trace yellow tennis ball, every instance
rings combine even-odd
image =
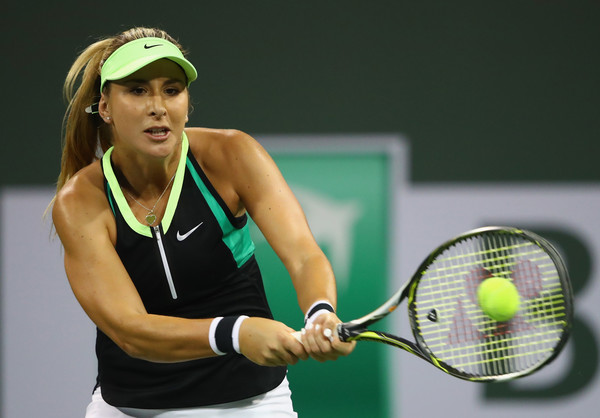
[[[508,279],[500,277],[491,277],[486,279],[478,286],[477,293],[479,304],[484,313],[492,319],[501,322],[508,321],[515,315],[519,308],[520,304],[520,299],[518,291],[515,285]]]

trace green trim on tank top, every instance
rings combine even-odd
[[[251,258],[254,253],[255,246],[250,237],[248,222],[240,229],[234,227],[230,221],[224,210],[209,190],[196,170],[193,164],[188,157],[186,163],[189,170],[196,184],[210,208],[216,219],[222,231],[223,237],[223,241],[232,253],[238,267],[240,267]]]
[[[105,176],[108,183],[108,191],[109,201],[114,214],[115,210],[110,198],[111,189],[117,205],[124,219],[132,230],[141,235],[152,238],[151,227],[138,221],[131,209],[122,191],[112,167],[110,157],[114,147],[112,147],[107,150],[102,158],[102,164]],[[172,221],[182,189],[183,181],[185,174],[186,160],[189,144],[186,134],[183,131],[182,138],[182,149],[171,192],[161,223],[164,233],[167,233]]]

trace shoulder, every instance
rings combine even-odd
[[[242,131],[234,129],[220,129],[198,128],[188,128],[186,131],[193,154],[201,156],[208,153],[226,154],[234,154],[238,152],[261,148],[259,144],[253,137]]]
[[[53,205],[52,214],[53,221],[59,235],[68,229],[73,228],[83,227],[83,224],[92,220],[97,221],[101,219],[103,214],[109,207],[108,202],[104,194],[104,180],[99,160],[78,171],[68,182],[67,182],[57,195]]]
[[[100,161],[97,161],[79,171],[71,178],[68,181],[56,196],[56,203],[60,207],[68,207],[79,202],[84,202],[86,198],[90,197],[99,193],[103,193],[103,182],[104,182],[102,170],[100,165]]]
[[[234,214],[238,216],[244,212],[252,201],[260,199],[261,187],[267,184],[276,184],[271,181],[280,177],[279,171],[270,157],[260,144],[248,134],[238,130],[195,129],[186,130],[189,139],[192,152],[212,184]]]
[[[266,157],[266,152],[258,142],[254,138],[243,131],[231,129],[190,128],[186,130],[190,144],[190,148],[193,154],[203,168],[217,170],[225,165],[231,169],[252,161],[256,159],[260,159]]]

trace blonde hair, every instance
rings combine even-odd
[[[99,101],[100,73],[102,66],[108,57],[121,46],[133,40],[148,37],[156,37],[165,39],[176,45],[185,54],[180,44],[164,31],[155,28],[135,27],[115,36],[97,41],[85,49],[74,62],[67,75],[62,92],[68,104],[63,120],[62,151],[61,170],[58,178],[56,192],[58,193],[69,179],[76,173],[99,158],[98,151],[106,151],[112,144],[112,138],[110,129],[97,114],[91,114],[84,111],[87,107]],[[104,86],[104,93],[108,94],[110,83]]]

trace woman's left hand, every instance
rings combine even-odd
[[[333,313],[323,313],[316,318],[302,330],[301,335],[302,342],[308,354],[314,359],[320,362],[324,362],[330,360],[335,360],[341,356],[346,356],[351,353],[354,349],[356,342],[342,342],[338,337],[336,333],[336,326],[342,321]]]

